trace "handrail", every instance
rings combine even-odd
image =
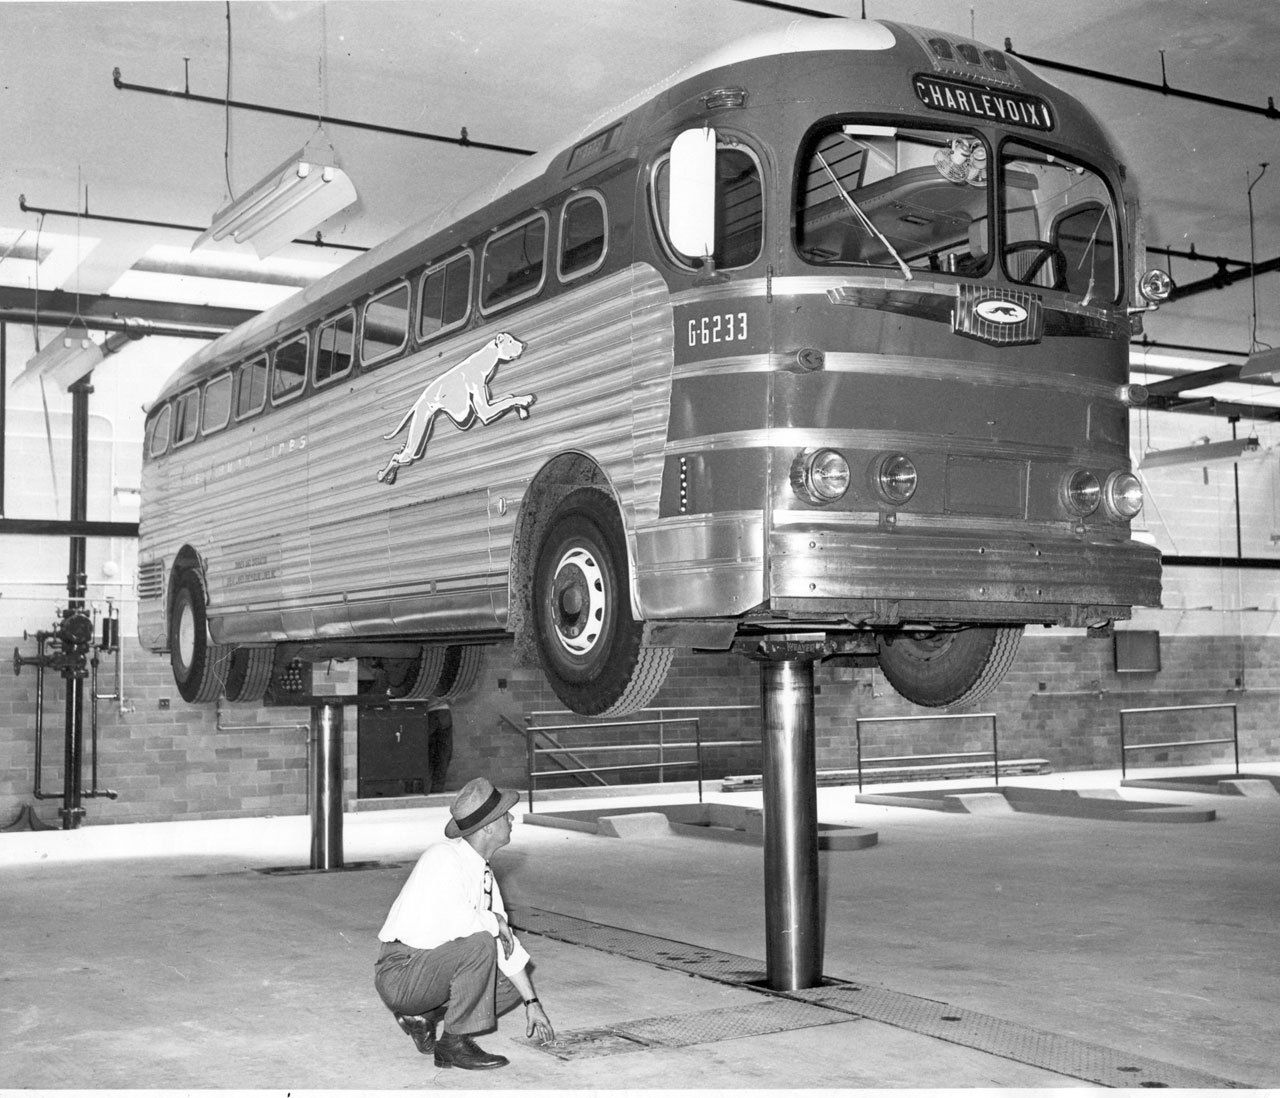
[[[659,781],[665,781],[666,768],[696,766],[699,803],[703,795],[704,766],[703,751],[704,747],[728,747],[761,743],[757,740],[724,739],[705,741],[701,733],[701,715],[730,711],[758,711],[756,706],[742,705],[717,706],[673,706],[655,707],[639,711],[637,718],[575,723],[536,724],[538,718],[569,716],[570,710],[537,711],[526,714],[526,737],[529,811],[533,811],[537,778],[556,775],[572,776],[582,783],[584,774],[593,774],[601,785],[608,785],[600,774],[658,769]],[[657,742],[630,744],[582,744],[570,749],[563,746],[551,732],[592,732],[613,729],[650,728],[658,728]],[[588,766],[576,754],[590,752],[604,754],[656,750],[659,755],[655,761]],[[539,756],[553,756],[567,755],[579,767],[569,768],[560,763],[560,769],[543,771],[537,769]],[[668,725],[692,725],[693,739],[667,741],[665,732]],[[694,749],[695,757],[691,759],[668,759],[667,752],[687,750]],[[540,734],[552,747],[538,747],[535,740]]]
[[[918,760],[935,760],[945,758],[971,758],[991,756],[995,784],[999,784],[999,766],[997,713],[962,713],[958,714],[938,714],[856,718],[855,727],[858,788],[863,788],[863,763],[861,731],[863,724],[919,722],[945,720],[985,719],[990,721],[991,727],[992,747],[991,751],[963,751],[893,756],[879,756],[865,761],[874,763],[889,762],[902,762]]]
[[[1126,777],[1127,752],[1160,748],[1232,743],[1233,747],[1235,772],[1239,776],[1238,711],[1236,703],[1208,703],[1192,705],[1132,708],[1119,710],[1121,762],[1122,780]],[[1181,741],[1157,742],[1125,745],[1125,717],[1129,715],[1168,712],[1186,712],[1212,709],[1231,709],[1232,733],[1230,737],[1211,738]]]

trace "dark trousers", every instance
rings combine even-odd
[[[445,1007],[443,1031],[462,1036],[493,1030],[498,1015],[510,1009],[522,1000],[521,994],[497,967],[498,940],[483,931],[464,938],[450,941],[430,950],[415,949],[398,942],[384,943],[375,965],[375,987],[386,1006],[396,1014],[418,1015]]]

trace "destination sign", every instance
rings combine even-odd
[[[919,73],[913,80],[916,95],[927,107],[952,113],[1044,131],[1052,130],[1054,126],[1053,114],[1048,103],[1039,97],[982,87]]]

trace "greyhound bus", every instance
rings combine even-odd
[[[1097,118],[1008,54],[956,35],[887,22],[805,23],[729,46],[597,120],[559,149],[521,163],[491,187],[392,239],[200,350],[177,372],[148,411],[143,472],[139,579],[141,644],[169,658],[186,701],[288,699],[304,689],[298,669],[326,659],[356,660],[361,699],[453,697],[474,679],[484,645],[511,640],[518,666],[540,666],[562,702],[582,715],[631,713],[654,698],[678,649],[876,663],[899,694],[923,707],[973,702],[1000,682],[1029,623],[1101,632],[1160,596],[1159,552],[1129,535],[1143,495],[1128,458],[1129,409],[1145,395],[1128,381],[1128,341],[1142,314],[1169,294],[1168,276],[1145,269],[1134,184]]]

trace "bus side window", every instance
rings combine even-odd
[[[179,396],[174,402],[174,419],[173,444],[175,448],[187,444],[197,436],[199,425],[199,390],[191,390]]]
[[[465,323],[470,310],[472,267],[471,253],[463,253],[426,271],[421,280],[419,295],[418,339],[424,341],[459,327]]]
[[[280,403],[297,396],[301,391],[306,377],[309,346],[309,337],[304,334],[278,347],[274,353],[271,394],[273,403]]]
[[[224,429],[230,420],[232,387],[232,374],[226,373],[209,381],[204,388],[204,394],[201,427],[202,434],[208,435]]]
[[[568,281],[594,271],[603,263],[607,242],[607,222],[603,197],[595,193],[585,193],[571,198],[564,206],[561,218],[558,274],[561,281]]]
[[[716,154],[715,234],[716,248],[712,258],[717,269],[732,269],[747,266],[758,258],[763,246],[763,186],[761,169],[755,157],[744,148],[720,145]],[[651,192],[654,215],[663,241],[670,255],[688,267],[690,257],[686,257],[675,249],[670,240],[670,158],[666,157],[655,167]]]
[[[146,436],[146,453],[152,457],[158,457],[168,450],[171,418],[171,406],[166,403],[154,416],[147,425]]]
[[[480,307],[482,312],[497,310],[533,296],[541,290],[544,280],[547,240],[547,214],[539,213],[516,226],[493,235],[486,244],[482,259],[481,294]]]
[[[261,411],[265,404],[268,368],[267,356],[262,356],[240,368],[236,408],[236,420],[244,419]]]
[[[338,316],[322,325],[318,334],[318,347],[315,365],[315,382],[317,386],[327,384],[349,373],[352,367],[354,346],[355,314],[353,309],[348,309]]]
[[[370,299],[364,307],[361,340],[361,364],[367,365],[389,358],[403,349],[407,343],[409,316],[409,286],[407,282],[402,282]]]
[[[1052,238],[1065,257],[1067,292],[1088,296],[1091,301],[1112,302],[1117,296],[1117,262],[1114,227],[1110,209],[1098,202],[1088,202],[1061,216],[1053,226]]]

